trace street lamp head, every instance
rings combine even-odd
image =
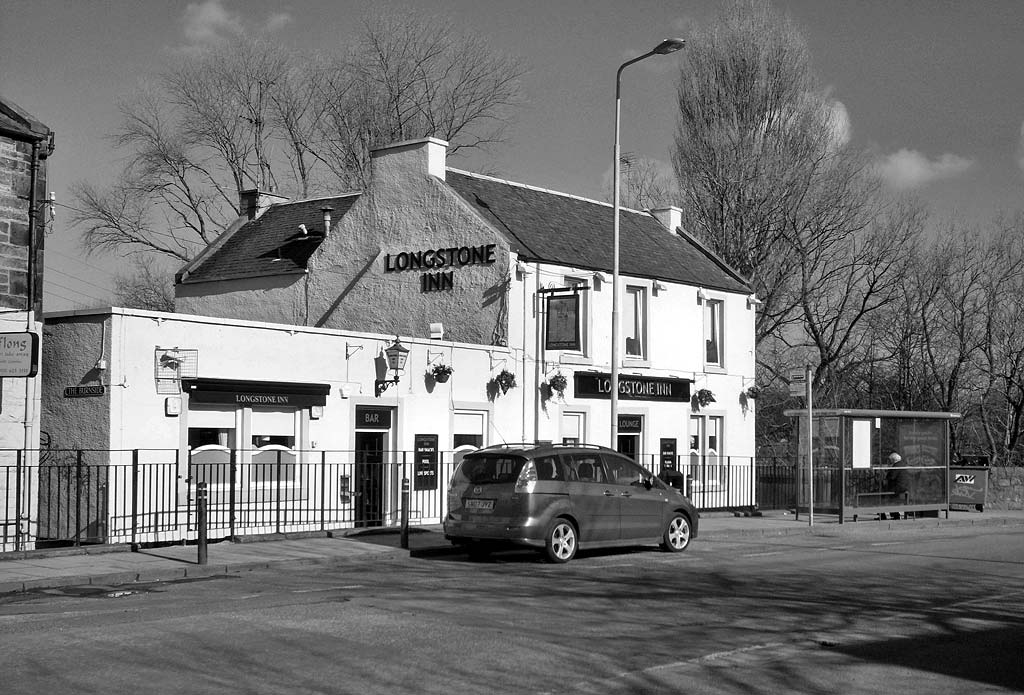
[[[668,54],[679,50],[685,46],[685,40],[678,38],[670,38],[664,40],[653,49],[652,53],[661,55]]]

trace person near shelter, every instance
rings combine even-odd
[[[888,475],[888,488],[894,495],[894,503],[898,505],[907,503],[909,492],[909,475],[901,455],[896,452],[892,452],[888,457],[887,462],[891,470]],[[899,512],[890,513],[890,518],[899,519],[900,517]]]

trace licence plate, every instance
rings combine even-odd
[[[494,501],[493,499],[466,499],[464,503],[466,510],[489,511],[493,511]]]

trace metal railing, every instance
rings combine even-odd
[[[37,465],[27,465],[21,451],[9,465],[0,465],[0,551],[20,550],[29,547],[129,543],[133,545],[195,541],[197,534],[196,484],[207,483],[206,529],[209,539],[399,525],[402,513],[402,480],[409,480],[408,517],[411,524],[441,523],[447,511],[447,487],[458,459],[453,451],[438,452],[437,462],[419,460],[414,452],[297,451],[278,447],[240,451],[219,447],[201,447],[186,456],[175,450],[40,450]],[[655,474],[672,467],[684,477],[691,499],[700,510],[751,508],[759,504],[758,486],[763,474],[750,458],[678,456],[671,460],[658,456],[643,456],[638,462]]]

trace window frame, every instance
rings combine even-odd
[[[722,371],[725,367],[725,344],[724,317],[725,311],[724,300],[717,298],[708,298],[703,301],[702,316],[703,361],[706,367]],[[708,350],[712,339],[716,347],[717,359],[709,359]]]
[[[632,326],[627,330],[627,322],[623,320],[622,327],[623,353],[624,359],[636,362],[646,362],[649,358],[648,331],[648,317],[649,313],[648,298],[648,288],[640,285],[627,285],[625,289],[625,296],[629,304],[629,310],[624,314],[632,318]],[[628,337],[632,333],[637,333],[636,337],[639,347],[639,353],[631,353],[629,349],[629,341],[634,338]]]

